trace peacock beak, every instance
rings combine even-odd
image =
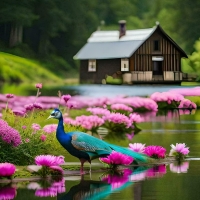
[[[53,118],[55,116],[50,115],[47,119],[47,120]]]

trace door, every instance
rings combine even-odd
[[[162,61],[153,61],[153,75],[163,75],[162,65]]]

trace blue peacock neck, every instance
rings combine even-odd
[[[57,136],[65,134],[64,129],[63,121],[63,117],[61,116],[59,119],[58,125],[56,133]]]

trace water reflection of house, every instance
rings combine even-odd
[[[130,30],[126,30],[126,21],[120,21],[120,31],[95,31],[91,36],[86,43],[75,56],[74,58],[80,60],[80,83],[100,83],[105,82],[105,78],[111,76],[112,80],[123,77],[124,84],[125,83],[179,83],[182,81],[183,77],[181,70],[181,57],[187,57],[185,52],[168,36],[158,23],[155,27],[146,29]]]

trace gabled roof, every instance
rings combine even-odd
[[[129,58],[158,28],[162,33],[182,52],[183,56],[187,57],[187,56],[183,50],[167,35],[159,25],[156,26],[148,29],[128,30],[126,31],[126,35],[125,35],[120,38],[119,37],[119,31],[95,31],[90,37],[87,42],[74,57],[74,59],[78,59],[82,60],[87,59],[102,59],[123,58]]]

